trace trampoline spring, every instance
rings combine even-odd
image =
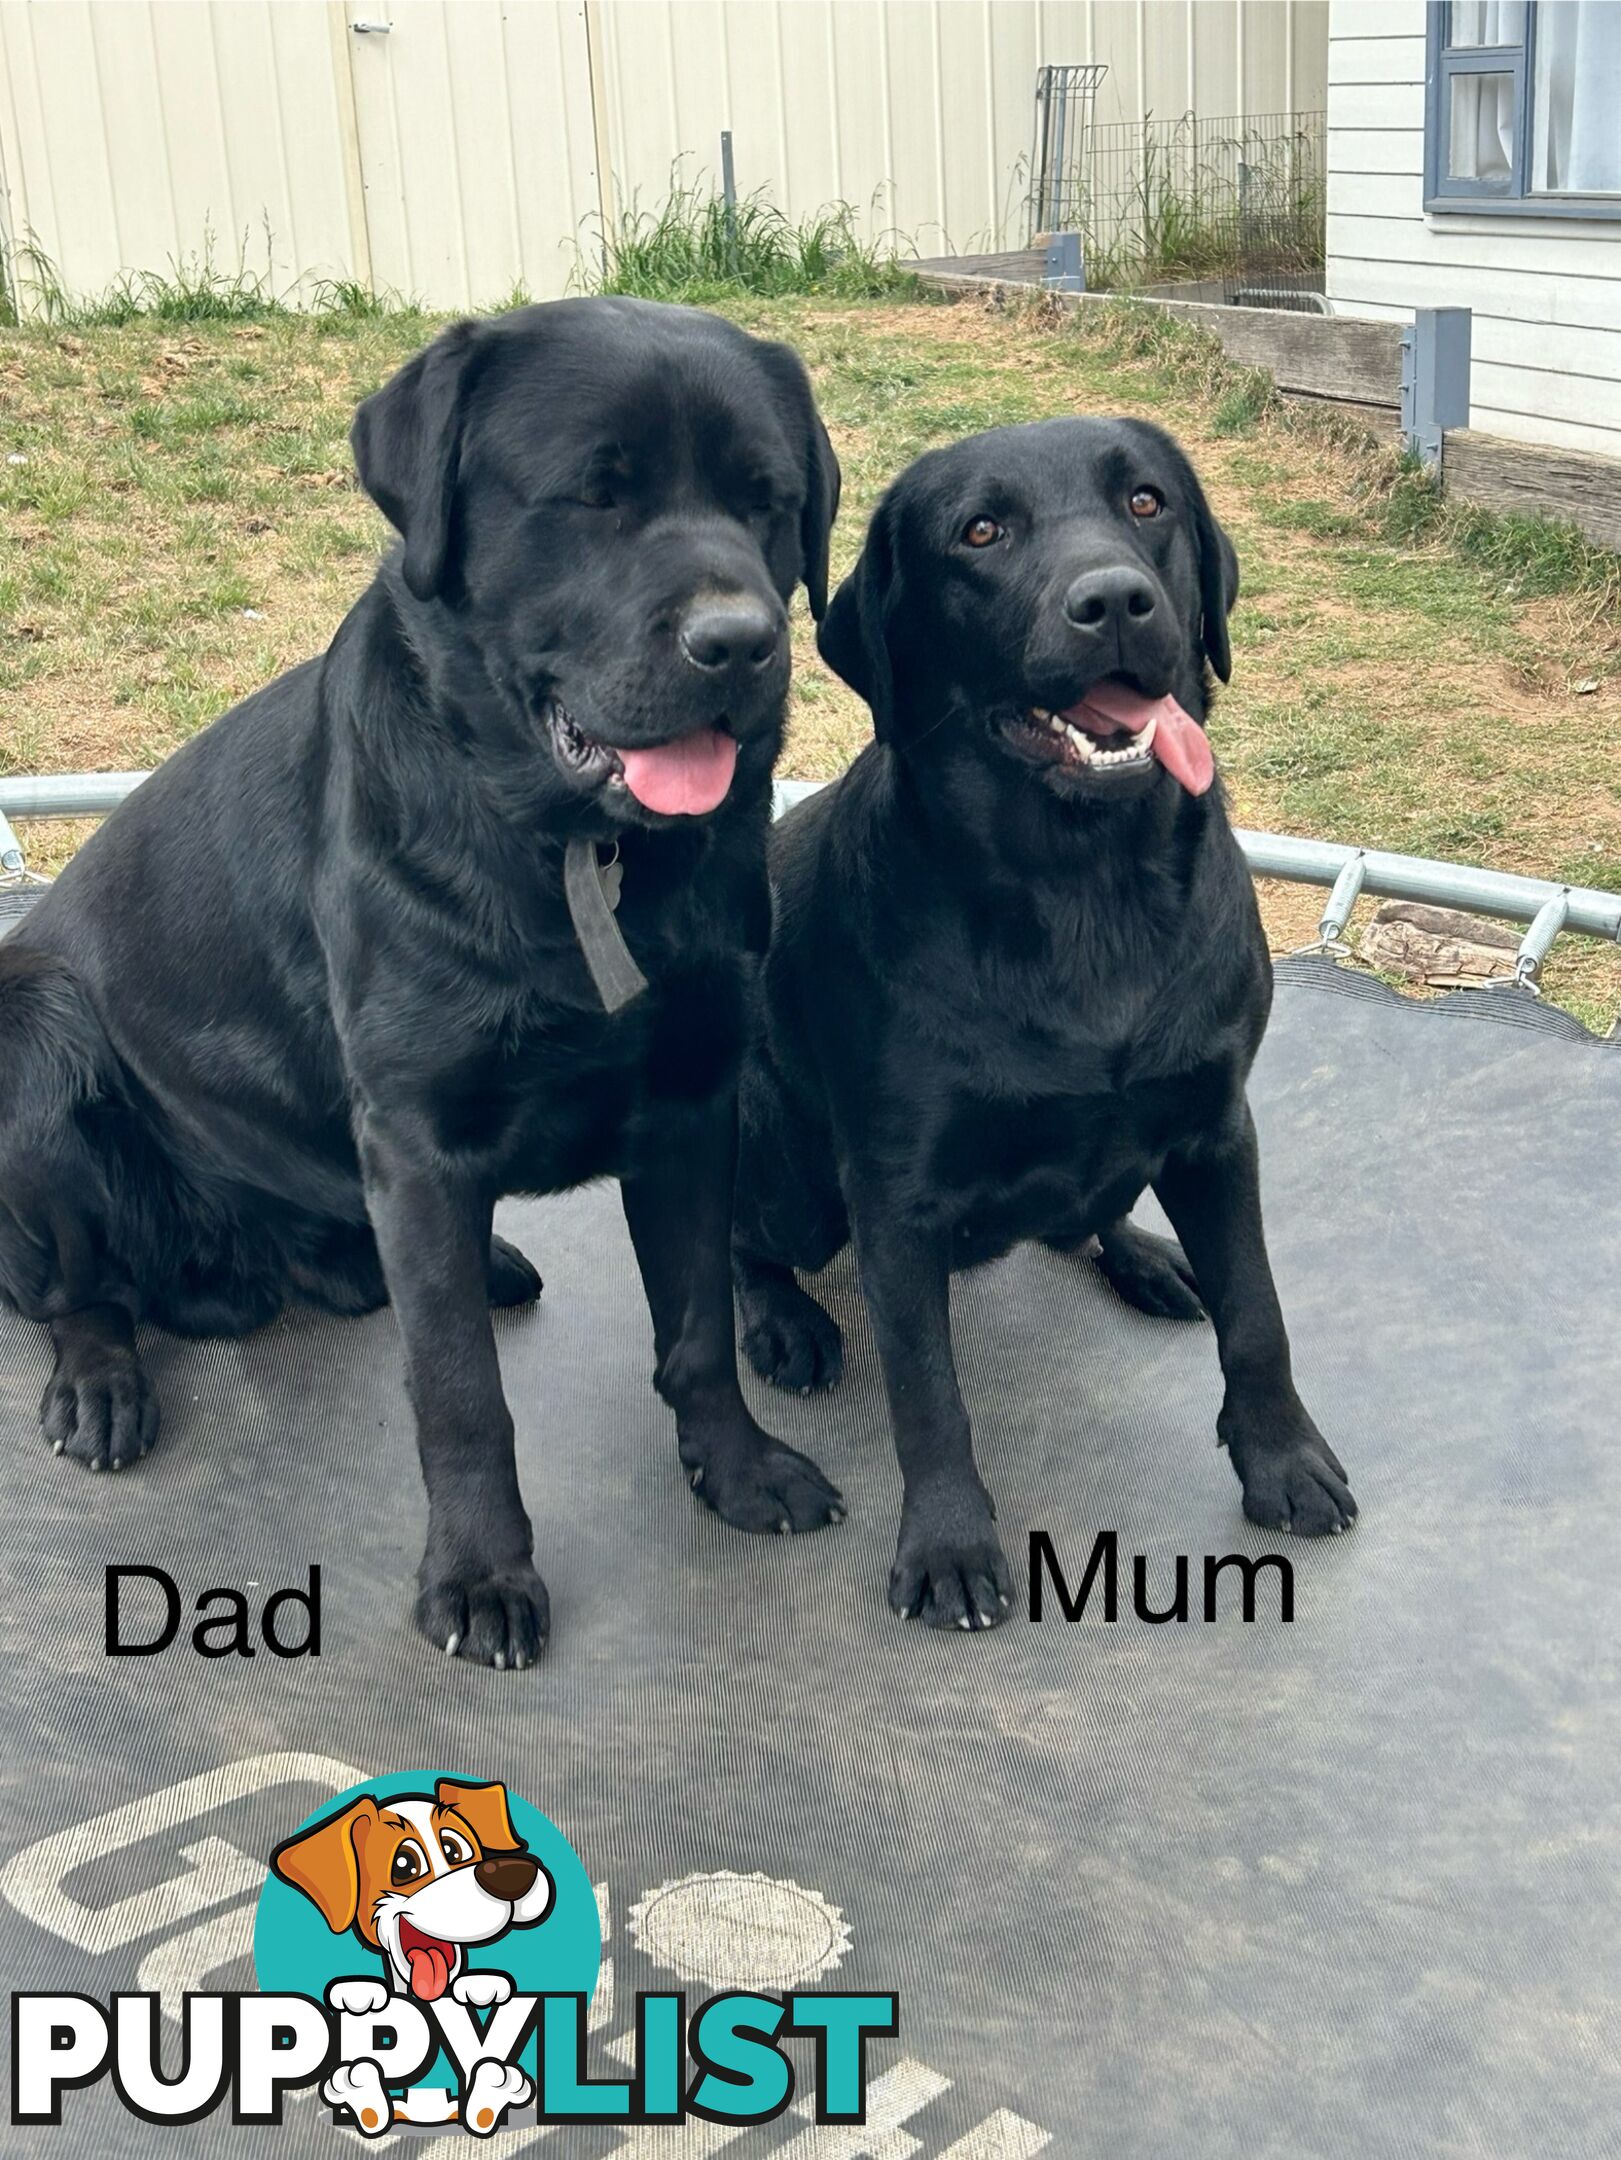
[[[1344,950],[1344,933],[1363,886],[1366,872],[1366,851],[1359,850],[1339,869],[1318,926],[1319,950]]]
[[[26,876],[26,865],[21,843],[2,810],[0,810],[0,881],[20,881]]]
[[[1517,985],[1540,995],[1540,978],[1543,964],[1555,940],[1565,926],[1570,912],[1570,888],[1564,886],[1543,904],[1526,931],[1516,954],[1514,981]]]

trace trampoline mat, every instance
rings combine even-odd
[[[832,1400],[760,1399],[761,1417],[824,1463],[851,1503],[844,1526],[796,1541],[739,1536],[694,1504],[677,1470],[672,1423],[650,1389],[650,1328],[613,1189],[501,1210],[547,1279],[539,1309],[499,1323],[500,1350],[556,1633],[538,1673],[499,1675],[435,1657],[408,1624],[424,1515],[391,1315],[344,1323],[298,1311],[244,1343],[145,1343],[167,1416],[160,1449],[135,1473],[93,1481],[47,1454],[34,1423],[49,1356],[42,1330],[0,1316],[6,1780],[0,1943],[13,1988],[250,1987],[245,1951],[264,1855],[310,1808],[358,1777],[424,1767],[505,1781],[560,1823],[599,1885],[613,1989],[598,1996],[594,2066],[607,2075],[639,1988],[805,1985],[897,1990],[900,2036],[872,2044],[869,2126],[818,2129],[798,2112],[752,2132],[516,2128],[494,2149],[588,2156],[734,2152],[832,2160],[1337,2156],[1583,2156],[1616,2149],[1621,2059],[1621,1453],[1615,1437],[1621,1054],[1519,992],[1415,1004],[1316,960],[1287,964],[1255,1081],[1270,1238],[1304,1396],[1349,1465],[1364,1512],[1354,1536],[1313,1545],[1251,1529],[1213,1430],[1220,1389],[1212,1333],[1137,1316],[1086,1265],[1029,1249],[953,1286],[959,1366],[1019,1575],[1039,1529],[1076,1580],[1100,1530],[1119,1537],[1121,1617],[1025,1615],[986,1635],[935,1634],[893,1618],[884,1599],[900,1496],[871,1339],[846,1263],[820,1285],[848,1333],[848,1380]],[[160,1565],[183,1587],[301,1584],[322,1566],[325,1634],[319,1660],[103,1656],[103,1569]],[[279,2129],[147,2128],[98,2089],[67,2095],[64,2129],[9,2132],[8,2154],[324,2154],[337,2134],[307,2094]],[[1231,1586],[1203,1620],[1200,1556],[1281,1551],[1294,1564],[1295,1621],[1282,1624],[1266,1571],[1251,1624]],[[1170,1602],[1174,1555],[1191,1555],[1193,1620],[1146,1625],[1130,1606],[1136,1553],[1155,1607]],[[729,1925],[721,1871],[754,1876],[751,1927]]]

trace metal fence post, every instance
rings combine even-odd
[[[1449,428],[1467,427],[1470,414],[1471,312],[1466,308],[1417,309],[1414,323],[1403,331],[1402,348],[1401,428],[1406,447],[1430,467],[1439,465],[1445,432]]]
[[[728,269],[735,275],[738,267],[737,250],[736,190],[732,132],[728,129],[721,132],[721,154],[722,184]]]

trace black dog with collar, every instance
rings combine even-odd
[[[137,1320],[192,1335],[244,1332],[296,1297],[349,1313],[395,1303],[431,1509],[416,1620],[433,1642],[490,1665],[530,1663],[549,1630],[487,1307],[532,1299],[539,1275],[491,1230],[495,1200],[616,1174],[654,1320],[658,1387],[677,1414],[681,1460],[701,1498],[740,1528],[803,1531],[837,1516],[837,1495],[812,1465],[758,1428],[737,1387],[728,1252],[746,971],[767,938],[766,829],[789,675],[787,602],[802,579],[820,615],[839,471],[797,357],[697,311],[593,298],[452,327],[362,407],[352,436],[361,479],[403,537],[324,654],[251,697],[174,756],[92,839],[0,952],[0,1293],[52,1330],[57,1360],[41,1414],[55,1451],[117,1471],[152,1445],[158,1414],[134,1345]],[[564,873],[569,848],[620,850],[618,929],[647,988],[624,1004],[601,991],[602,911],[570,909]]]
[[[842,779],[789,814],[772,839],[775,930],[765,973],[765,1039],[745,1071],[735,1266],[746,1352],[765,1378],[805,1391],[837,1380],[841,1350],[834,1322],[796,1281],[852,1240],[880,1354],[906,1491],[890,1603],[940,1626],[994,1625],[1012,1592],[953,1367],[949,1274],[1036,1239],[1067,1252],[1091,1249],[1117,1291],[1148,1311],[1214,1319],[1227,1393],[1218,1422],[1254,1521],[1313,1534],[1343,1530],[1356,1513],[1341,1467],[1299,1400],[1263,1237],[1256,1146],[1244,1085],[1270,1009],[1271,969],[1248,872],[1229,826],[1203,730],[1210,666],[1225,681],[1238,564],[1185,457],[1166,434],[1141,423],[1064,420],[993,432],[923,456],[890,489],[820,631],[823,656],[872,706],[877,736]],[[1182,1251],[1122,1219],[1151,1186],[1180,1236]]]

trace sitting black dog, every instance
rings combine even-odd
[[[1205,733],[1207,663],[1226,681],[1237,561],[1179,447],[1145,423],[1062,420],[992,432],[922,457],[890,489],[820,631],[822,655],[873,707],[877,738],[837,783],[788,814],[771,843],[776,926],[765,972],[764,1041],[745,1069],[735,1268],[747,1356],[765,1378],[801,1390],[833,1384],[841,1369],[838,1330],[791,1272],[822,1267],[852,1238],[884,1372],[906,1495],[889,1601],[938,1625],[993,1625],[1012,1589],[953,1368],[948,1276],[1033,1238],[1070,1252],[1100,1236],[1102,1270],[1121,1295],[1150,1312],[1213,1316],[1227,1388],[1218,1423],[1254,1521],[1313,1534],[1344,1530],[1356,1512],[1341,1466],[1299,1401],[1263,1238],[1256,1147],[1244,1086],[1269,1011],[1271,968],[1247,869],[1228,824]],[[1179,1233],[1182,1251],[1121,1219],[1150,1185]]]
[[[802,578],[820,615],[839,472],[798,358],[701,312],[619,300],[574,300],[451,328],[361,407],[352,438],[362,481],[404,538],[319,660],[292,670],[182,749],[98,832],[0,952],[0,1292],[52,1330],[57,1360],[41,1413],[49,1442],[95,1469],[122,1469],[152,1446],[158,1414],[135,1350],[136,1320],[192,1335],[247,1331],[295,1297],[351,1314],[393,1298],[431,1507],[416,1622],[441,1647],[498,1667],[532,1662],[549,1631],[487,1307],[532,1299],[540,1277],[491,1231],[495,1200],[617,1174],[654,1322],[658,1387],[677,1415],[681,1461],[702,1498],[730,1522],[755,1531],[808,1530],[837,1516],[838,1496],[812,1465],[758,1428],[738,1391],[728,1253],[746,964],[767,940],[766,827],[789,673],[786,603]]]

